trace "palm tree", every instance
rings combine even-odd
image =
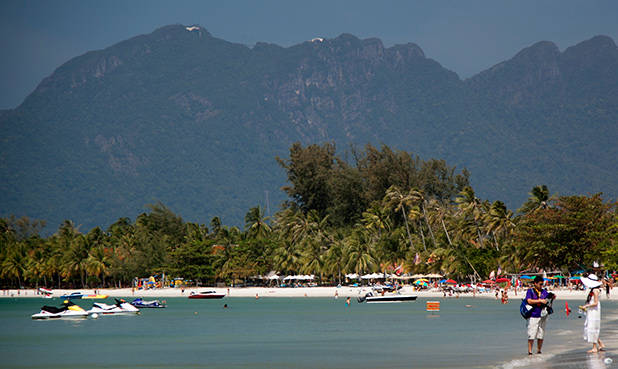
[[[455,200],[464,216],[465,217],[470,219],[474,222],[475,230],[477,234],[477,238],[481,248],[484,248],[483,242],[483,238],[480,233],[481,227],[479,223],[482,218],[483,214],[483,208],[482,203],[475,195],[474,190],[470,186],[466,186]]]
[[[92,248],[88,254],[88,256],[85,262],[85,267],[88,273],[97,277],[101,277],[102,281],[103,288],[105,288],[105,276],[108,275],[110,267],[110,256],[107,255],[106,249],[103,245],[99,245]]]
[[[406,206],[409,205],[413,198],[408,194],[404,194],[396,185],[392,185],[386,192],[384,200],[388,206],[394,207],[395,212],[401,211],[402,215],[405,225],[410,244],[410,249],[413,250],[414,249],[411,235],[408,223],[408,214],[406,211]]]
[[[296,245],[288,240],[282,240],[280,246],[275,249],[273,258],[274,266],[276,269],[282,272],[295,272],[300,270],[300,262],[299,262],[301,255]]]
[[[375,205],[362,214],[361,223],[364,228],[369,232],[376,241],[381,239],[384,232],[390,232],[392,228],[392,223],[386,211],[378,206]]]
[[[426,208],[427,204],[427,200],[424,195],[422,191],[412,189],[410,191],[410,195],[415,203],[419,206],[421,210],[423,215],[423,219],[424,219],[429,231],[434,247],[437,245],[430,223],[429,224]]]
[[[86,262],[88,255],[87,243],[84,236],[82,234],[78,234],[71,242],[68,250],[64,253],[63,260],[62,275],[67,279],[72,277],[76,274],[79,274],[81,282],[82,288],[86,288]]]
[[[526,202],[522,206],[517,212],[524,214],[529,214],[534,212],[540,209],[544,209],[548,207],[549,193],[548,187],[546,185],[534,186],[529,194],[530,196]]]
[[[362,230],[356,229],[350,236],[345,239],[344,244],[345,244],[344,253],[346,262],[345,267],[345,271],[352,271],[360,275],[373,270],[376,266],[376,261],[374,257],[374,251],[371,247],[371,243],[367,241],[368,236],[366,232]]]
[[[340,234],[337,234],[334,241],[331,246],[325,254],[324,263],[324,270],[334,278],[335,274],[340,284],[342,279],[341,277],[344,264],[344,241]]]
[[[247,235],[252,238],[266,238],[271,231],[271,227],[267,224],[268,218],[264,216],[264,211],[261,207],[257,206],[250,209],[246,215],[245,220]]]
[[[504,238],[511,234],[515,224],[512,219],[513,214],[512,211],[508,210],[503,202],[495,200],[486,216],[487,220],[486,228],[488,233],[492,234],[496,248],[499,252],[499,244],[497,239],[500,235]]]
[[[16,278],[18,281],[18,285],[21,289],[22,276],[24,275],[26,262],[26,257],[22,243],[20,242],[17,246],[11,250],[9,250],[5,258],[2,262],[1,266],[0,275],[4,278]]]

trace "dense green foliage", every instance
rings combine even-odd
[[[416,44],[385,46],[377,39],[362,40],[347,34],[320,42],[306,42],[286,48],[262,42],[251,48],[216,38],[203,29],[189,31],[181,25],[173,25],[77,57],[58,67],[18,108],[0,113],[0,216],[14,215],[46,220],[53,231],[65,219],[77,219],[86,228],[110,226],[120,214],[134,218],[144,211],[143,205],[159,200],[191,222],[218,216],[227,224],[241,226],[247,209],[259,203],[271,215],[266,199],[275,204],[286,199],[281,189],[287,174],[273,158],[284,156],[295,141],[305,145],[324,142],[341,147],[387,144],[395,153],[375,150],[330,161],[333,153],[327,150],[314,166],[298,168],[323,175],[305,183],[292,179],[296,193],[289,193],[303,210],[314,207],[321,216],[328,214],[332,222],[342,225],[358,220],[360,211],[372,206],[391,184],[421,189],[426,196],[440,198],[452,196],[453,188],[442,187],[451,173],[441,161],[418,163],[416,157],[397,154],[396,148],[428,158],[443,158],[452,166],[465,167],[474,175],[472,184],[479,195],[515,207],[525,201],[527,190],[540,182],[563,194],[602,193],[615,200],[618,180],[615,159],[618,155],[618,91],[618,49],[611,38],[598,36],[560,52],[551,42],[540,42],[521,51],[516,56],[465,81],[425,55]],[[435,183],[423,183],[423,177],[441,172],[443,177]]]
[[[290,158],[278,160],[288,173],[290,200],[270,220],[259,206],[246,212],[244,229],[224,226],[218,217],[213,217],[208,226],[185,221],[161,203],[149,205],[150,212],[140,214],[134,222],[122,217],[105,231],[97,226],[84,234],[70,221],[65,221],[52,236],[42,238],[39,234],[43,223],[25,218],[0,218],[0,283],[5,286],[39,285],[65,287],[128,285],[134,278],[163,273],[205,284],[220,282],[237,283],[268,272],[315,274],[321,283],[340,283],[345,273],[391,272],[399,267],[408,272],[435,272],[461,279],[483,279],[499,267],[506,272],[529,270],[562,270],[566,272],[588,266],[595,260],[610,268],[618,268],[618,203],[602,201],[601,196],[550,196],[547,186],[535,186],[517,216],[500,201],[491,202],[477,198],[464,169],[459,175],[443,161],[423,160],[405,152],[395,152],[385,146],[380,150],[370,146],[354,155],[355,163],[350,164],[338,157],[332,144],[302,146],[295,143],[290,149]]]

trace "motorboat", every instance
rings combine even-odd
[[[115,299],[116,303],[112,305],[107,304],[103,303],[93,303],[93,307],[87,312],[88,314],[109,315],[130,315],[139,313],[139,309],[130,304],[123,300]]]
[[[80,299],[85,295],[80,292],[72,292],[74,293],[62,295],[61,298],[66,299]]]
[[[104,299],[108,298],[108,295],[98,294],[84,294],[80,292],[73,292],[73,293],[66,295],[62,295],[61,298],[70,299]]]
[[[109,297],[108,295],[98,294],[92,294],[88,295],[84,295],[83,294],[82,299],[105,299]]]
[[[187,297],[190,299],[220,299],[222,298],[226,295],[222,293],[218,293],[215,291],[202,291],[200,292],[191,292],[189,296]]]
[[[167,305],[163,304],[157,300],[145,301],[141,298],[137,298],[130,302],[130,304],[137,308],[165,308],[166,306]]]
[[[51,296],[53,292],[52,291],[51,289],[43,288],[44,287],[39,287],[38,290],[39,293],[44,295],[45,296]]]
[[[38,293],[44,296],[42,297],[48,299],[53,298],[52,293],[53,293],[51,289],[43,288],[44,287],[39,287],[38,289]]]
[[[84,319],[88,317],[88,313],[84,309],[70,301],[66,300],[61,307],[49,306],[43,306],[40,312],[32,315],[32,319],[38,320],[51,319]]]
[[[364,296],[358,297],[357,301],[360,303],[364,302],[369,303],[394,303],[411,301],[415,301],[418,297],[417,295],[405,294],[400,293],[400,291],[395,289],[391,287],[374,287],[373,290],[365,294]]]

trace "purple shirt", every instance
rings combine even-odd
[[[539,297],[536,292],[534,288],[529,288],[526,294],[526,300],[531,299],[537,300],[538,299],[546,299],[548,295],[548,292],[544,289],[541,290],[541,296]],[[530,306],[533,306],[531,317],[533,317],[537,318],[541,317],[541,313],[543,305],[541,304],[533,304]]]

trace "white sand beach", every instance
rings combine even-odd
[[[223,287],[188,287],[183,290],[179,288],[163,288],[146,290],[125,288],[89,289],[53,289],[52,297],[58,297],[75,292],[86,294],[101,294],[113,297],[139,297],[150,298],[183,297],[188,296],[192,292],[204,291],[209,290],[224,294],[228,297],[256,297],[260,298],[293,297],[333,297],[356,297],[370,291],[370,287],[358,287],[346,286],[334,287],[300,287],[294,288],[262,287]],[[20,297],[27,298],[43,297],[34,289],[11,289],[0,291],[0,298]],[[559,300],[585,300],[588,292],[565,289],[554,289],[553,291]],[[400,292],[416,294],[420,297],[435,298],[444,297],[443,291],[435,289],[416,291],[410,286],[405,286]],[[449,296],[451,298],[490,298],[495,299],[495,292],[466,293]],[[523,297],[525,290],[519,289],[516,294],[513,289],[508,292],[510,302]],[[602,298],[605,299],[605,293]]]

